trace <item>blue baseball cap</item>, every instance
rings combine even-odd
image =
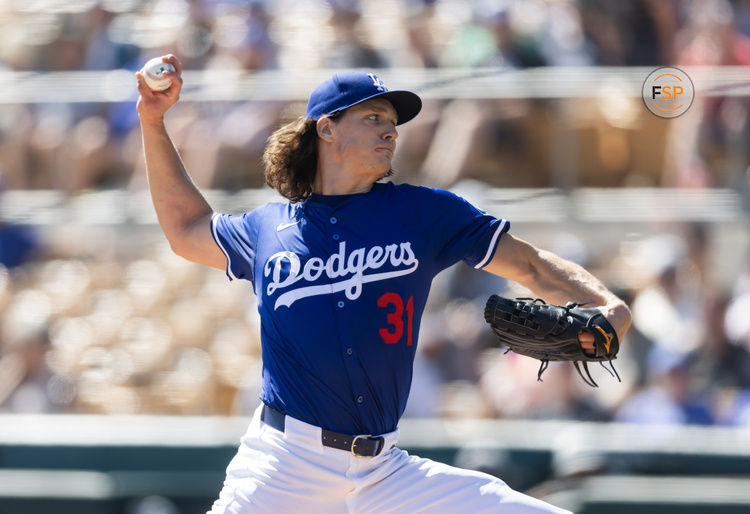
[[[390,91],[377,76],[372,73],[362,72],[337,73],[331,78],[317,86],[310,96],[306,111],[306,116],[311,119],[316,120],[324,116],[338,112],[370,99],[383,98],[389,101],[397,112],[398,120],[397,124],[402,124],[414,118],[421,111],[422,101],[418,95],[410,91],[401,90],[397,91]]]

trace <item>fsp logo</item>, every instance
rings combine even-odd
[[[663,118],[675,118],[686,112],[692,104],[694,97],[694,86],[689,76],[682,70],[672,67],[664,67],[654,70],[644,81],[642,89],[642,97],[647,108],[654,114]]]

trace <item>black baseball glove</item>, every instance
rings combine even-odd
[[[614,329],[598,308],[584,308],[579,304],[571,302],[564,307],[546,303],[542,299],[522,298],[510,299],[494,295],[488,299],[485,309],[485,318],[500,341],[510,351],[538,359],[541,363],[538,374],[539,382],[550,361],[572,361],[581,378],[591,387],[599,387],[590,374],[587,363],[591,361],[608,362],[613,374],[619,381],[619,376],[612,363],[619,349],[619,339]],[[578,339],[580,332],[588,332],[593,335],[595,350],[593,354],[586,353]]]

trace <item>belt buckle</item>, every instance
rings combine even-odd
[[[368,438],[373,436],[370,434],[366,434],[364,435],[358,435],[353,438],[350,450],[352,454],[353,455],[358,458],[366,457],[364,456],[366,455],[360,455],[355,453],[355,449],[356,441],[360,438]]]

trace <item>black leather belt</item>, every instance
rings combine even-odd
[[[321,442],[325,446],[351,452],[356,457],[373,457],[379,455],[383,449],[385,442],[382,436],[374,437],[370,435],[359,435],[353,436],[322,429]],[[285,414],[263,403],[261,415],[261,420],[271,427],[281,432],[284,432],[285,426]]]

